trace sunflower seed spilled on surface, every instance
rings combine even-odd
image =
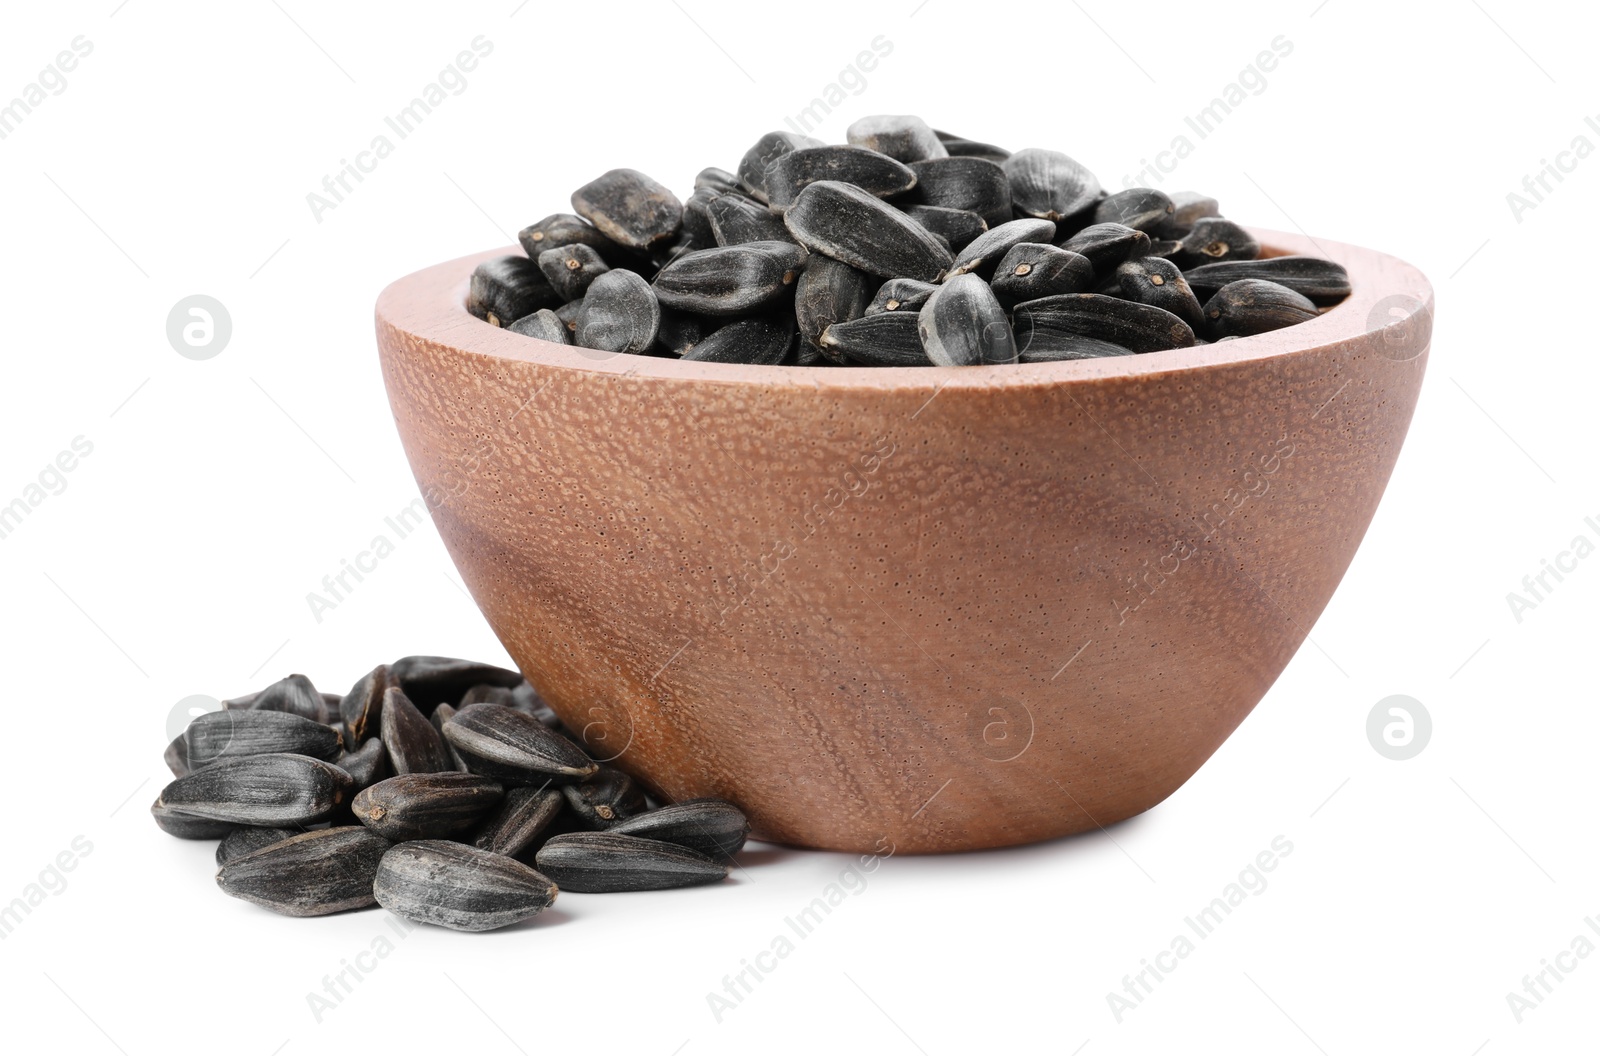
[[[540,269],[562,300],[569,301],[583,296],[594,280],[611,269],[596,251],[580,243],[546,250],[537,258]]]
[[[808,258],[805,250],[790,241],[759,241],[684,254],[663,268],[656,278],[654,290],[662,305],[673,310],[713,316],[740,315],[760,311],[774,304],[792,291]]]
[[[874,115],[858,119],[849,126],[846,133],[847,142],[851,145],[875,151],[907,164],[949,157],[949,152],[932,128],[921,118],[911,115]]]
[[[567,801],[559,788],[518,787],[508,790],[498,808],[476,829],[471,838],[473,845],[480,849],[509,856],[521,854],[545,831],[563,810]]]
[[[332,828],[293,836],[222,863],[216,878],[219,887],[226,893],[282,914],[297,917],[320,916],[374,905],[373,882],[382,856],[392,846],[387,839],[358,826]]]
[[[905,277],[935,282],[953,260],[953,253],[922,225],[869,193],[851,185],[832,181],[819,181],[804,187],[786,214],[785,222],[798,240],[807,248],[884,278]]]
[[[1201,305],[1176,265],[1162,258],[1148,257],[1125,263],[1118,268],[1117,274],[1122,295],[1127,299],[1165,309],[1182,319],[1196,332],[1204,326],[1204,320]]]
[[[239,827],[237,823],[213,819],[179,812],[166,805],[159,796],[150,809],[156,824],[166,833],[178,838],[199,840],[224,838]]]
[[[372,895],[385,909],[407,919],[462,931],[478,932],[503,927],[531,917],[552,904],[559,891],[547,876],[509,857],[462,844],[443,841],[413,841],[393,846],[381,859],[372,886]]]
[[[1348,274],[1343,266],[1328,260],[1302,256],[1283,256],[1256,260],[1238,260],[1207,264],[1185,271],[1185,277],[1198,296],[1204,298],[1213,295],[1228,283],[1244,279],[1258,279],[1270,281],[1291,289],[1319,305],[1335,304],[1351,292]]]
[[[768,133],[747,151],[739,164],[736,178],[741,189],[763,203],[767,202],[766,172],[781,156],[796,150],[823,146],[822,141],[800,134],[778,131]]]
[[[723,247],[768,241],[794,242],[780,216],[775,215],[760,203],[738,194],[724,194],[715,199],[706,207],[713,240],[716,246]]]
[[[1026,348],[1055,336],[1092,338],[1118,345],[1142,353],[1192,346],[1196,341],[1192,329],[1178,317],[1163,309],[1096,293],[1075,293],[1048,297],[1021,303],[1012,311],[1018,343]]]
[[[817,345],[823,331],[830,325],[861,317],[867,305],[869,296],[869,280],[865,273],[849,265],[825,256],[818,255],[808,263],[797,284],[795,314],[801,337],[809,345]]]
[[[467,307],[470,313],[496,326],[503,326],[542,308],[556,308],[563,302],[534,260],[524,257],[507,256],[483,262],[475,270],[470,280]]]
[[[779,365],[787,359],[794,344],[796,335],[794,317],[787,311],[761,317],[740,319],[722,326],[702,340],[682,356],[685,361],[751,364],[755,365]]]
[[[908,312],[915,314],[938,288],[935,284],[909,279],[891,279],[881,285],[863,315],[874,315],[884,312]]]
[[[918,312],[918,332],[928,359],[938,366],[960,366],[1016,362],[1017,349],[1006,314],[988,285],[976,275],[962,274],[944,283]]]
[[[533,785],[576,783],[598,772],[598,765],[572,742],[548,729],[532,717],[504,706],[491,704],[474,704],[460,710],[444,727],[446,737],[474,773],[494,778],[507,785]]]
[[[1095,281],[1094,268],[1087,258],[1076,252],[1045,244],[1023,243],[1010,248],[996,266],[991,285],[1001,302],[1013,304],[1057,294],[1088,291]]]
[[[630,775],[614,767],[602,766],[598,774],[581,784],[564,786],[561,791],[576,818],[587,828],[599,830],[608,828],[620,820],[641,813],[647,806],[644,792]]]
[[[1025,218],[998,224],[974,240],[956,258],[946,275],[946,281],[957,275],[982,271],[986,275],[1012,247],[1026,243],[1049,243],[1057,229],[1052,221],[1030,218]]]
[[[600,276],[589,287],[576,321],[575,337],[577,345],[606,352],[636,354],[647,351],[655,340],[660,320],[660,308],[654,290],[640,275],[625,269],[616,269]]]
[[[726,878],[728,867],[688,847],[640,837],[602,832],[585,832],[556,836],[547,841],[536,855],[536,867],[564,890],[583,893],[602,893],[668,889],[716,882]]]
[[[572,335],[566,326],[554,312],[548,309],[542,309],[507,325],[506,330],[525,336],[533,337],[558,344],[572,345]]]
[[[184,814],[240,825],[275,826],[309,825],[323,820],[351,798],[352,782],[348,773],[325,761],[292,754],[265,754],[226,759],[167,784],[155,806]]]
[[[391,775],[391,768],[386,748],[380,738],[372,737],[361,744],[360,748],[352,752],[347,751],[332,761],[352,777],[353,788],[357,792]]]
[[[497,781],[473,774],[454,772],[396,776],[376,783],[356,794],[353,805],[355,816],[360,822],[389,839],[396,841],[452,837],[471,830],[481,823],[503,798],[503,788]]]
[[[215,858],[218,867],[233,859],[301,834],[305,830],[270,827],[241,827],[235,829],[222,838],[217,847]]]
[[[888,198],[917,186],[918,178],[912,168],[881,153],[854,146],[822,146],[793,151],[779,157],[766,171],[766,186],[770,211],[779,213],[788,208],[804,187],[820,180],[838,181],[856,186],[879,198]]]
[[[450,771],[454,769],[453,759],[440,734],[399,686],[390,686],[385,692],[381,712],[381,738],[395,772],[399,775]]]
[[[1093,206],[1100,197],[1101,189],[1098,179],[1087,168],[1061,152],[1034,148],[1015,152],[1001,164],[1008,178],[1014,208],[1019,214],[1060,222],[1076,216]]]
[[[612,169],[572,193],[572,204],[575,212],[591,223],[606,237],[623,246],[635,249],[647,249],[670,240],[677,234],[682,218],[682,204],[670,190],[641,172],[631,169]]]
[[[919,331],[918,313],[908,308],[900,311],[884,311],[848,322],[831,325],[825,330],[819,343],[823,349],[854,363],[866,366],[929,366],[934,365],[924,350]]]
[[[192,720],[185,732],[187,747],[186,758],[191,769],[198,769],[223,759],[274,753],[298,754],[328,760],[335,758],[341,750],[341,736],[335,728],[290,712],[252,710],[245,711],[213,711],[201,715]]]
[[[977,212],[992,229],[1013,219],[1013,207],[1009,180],[1004,170],[996,162],[974,157],[948,157],[943,159],[916,163],[910,167],[918,182],[907,198],[921,204]]]
[[[1319,315],[1316,306],[1306,297],[1283,285],[1260,279],[1243,279],[1229,283],[1209,299],[1204,307],[1207,333],[1214,338],[1251,336],[1308,321]]]
[[[746,816],[733,804],[714,798],[698,798],[667,805],[617,822],[607,831],[685,846],[718,861],[730,861],[746,843],[750,829]]]

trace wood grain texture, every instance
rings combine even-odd
[[[719,795],[744,807],[759,838],[839,850],[953,851],[1026,843],[1110,824],[1156,806],[1195,772],[1259,701],[1303,641],[1351,561],[1390,475],[1418,397],[1431,333],[1433,291],[1421,273],[1394,258],[1337,243],[1257,230],[1270,251],[1330,256],[1350,268],[1353,296],[1310,323],[1257,337],[1134,357],[1002,367],[872,369],[732,366],[592,352],[507,333],[470,317],[462,307],[468,274],[487,253],[434,266],[390,285],[376,305],[381,365],[401,438],[428,507],[466,583],[507,650],[571,728],[667,799]]]

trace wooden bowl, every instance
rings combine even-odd
[[[510,654],[573,731],[668,800],[713,794],[740,804],[762,839],[839,850],[953,851],[1027,843],[1110,824],[1156,806],[1195,772],[1259,701],[1303,641],[1347,568],[1384,490],[1417,401],[1431,333],[1432,289],[1418,270],[1375,251],[1257,230],[1269,252],[1326,255],[1350,269],[1354,294],[1314,321],[1258,337],[1124,358],[999,367],[874,369],[735,366],[597,353],[515,335],[472,318],[463,307],[469,272],[492,252],[439,264],[393,283],[375,309],[383,373],[402,441],[435,523],[472,594]]]

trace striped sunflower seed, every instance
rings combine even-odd
[[[862,317],[869,299],[869,279],[865,273],[849,265],[825,256],[819,255],[809,261],[796,286],[795,314],[802,341],[816,347],[823,332],[829,325]]]
[[[596,775],[579,785],[565,785],[561,790],[573,814],[584,827],[597,830],[606,829],[621,820],[643,812],[647,806],[643,790],[630,775],[614,767],[602,766]]]
[[[660,321],[660,308],[654,290],[641,276],[630,270],[616,269],[599,276],[588,288],[576,321],[575,337],[577,345],[606,352],[636,354],[646,352],[655,341]]]
[[[1242,279],[1227,284],[1208,300],[1204,308],[1207,333],[1213,338],[1251,336],[1308,321],[1317,317],[1319,311],[1309,299],[1284,285],[1261,279]]]
[[[548,729],[531,716],[504,706],[491,704],[474,704],[460,710],[444,727],[445,735],[473,773],[494,778],[509,786],[576,783],[597,773],[598,766],[572,742]]]
[[[160,797],[151,805],[151,812],[156,824],[165,832],[177,838],[199,840],[224,838],[239,827],[237,823],[213,819],[185,813],[172,809]]]
[[[1170,261],[1155,257],[1147,257],[1125,263],[1118,268],[1117,275],[1122,296],[1130,300],[1164,309],[1176,315],[1196,331],[1202,329],[1204,321],[1201,305],[1176,265]]]
[[[778,241],[792,243],[793,239],[780,217],[776,216],[760,203],[739,194],[724,194],[711,201],[707,207],[709,224],[714,245],[723,247],[758,242]]]
[[[733,192],[744,193],[736,175],[725,170],[715,167],[706,167],[695,177],[694,186],[696,190],[710,190],[720,194]]]
[[[397,684],[393,679],[389,665],[381,664],[360,679],[341,699],[338,710],[345,732],[346,745],[357,745],[379,731],[383,694],[389,686]]]
[[[1261,251],[1260,243],[1243,227],[1225,218],[1212,216],[1198,219],[1181,241],[1175,261],[1181,268],[1191,268],[1214,262],[1258,259]]]
[[[393,841],[454,837],[476,828],[502,799],[504,790],[497,781],[469,773],[454,772],[402,775],[380,781],[356,794],[353,804],[355,816],[362,824]]]
[[[583,893],[602,893],[668,889],[716,882],[726,878],[727,866],[687,847],[650,839],[607,832],[579,832],[552,837],[536,854],[536,867],[564,890]]]
[[[1032,148],[1014,153],[1001,164],[1008,179],[1014,208],[1019,214],[1060,222],[1075,217],[1094,206],[1101,194],[1100,184],[1092,172],[1065,154],[1055,151]]]
[[[790,241],[759,241],[685,254],[662,269],[655,279],[654,292],[662,305],[674,310],[714,316],[745,315],[772,305],[792,291],[806,260],[806,251]]]
[[[443,841],[412,841],[392,846],[381,858],[372,885],[372,895],[385,909],[407,919],[462,931],[477,932],[508,926],[535,915],[554,902],[559,890],[549,878],[509,857],[458,843]]]
[[[881,312],[848,322],[831,325],[824,332],[819,343],[820,347],[852,363],[867,366],[929,366],[934,365],[924,350],[919,331],[918,312],[908,309]]]
[[[1013,207],[1009,178],[998,163],[977,157],[947,157],[942,159],[914,163],[910,167],[916,178],[916,186],[908,197],[920,204],[977,212],[992,229],[1013,219]]]
[[[754,365],[778,365],[785,361],[794,345],[796,335],[794,315],[787,310],[763,316],[737,320],[721,327],[703,339],[681,357],[688,361],[749,364]]]
[[[1148,234],[1120,224],[1090,224],[1060,243],[1061,248],[1077,252],[1089,260],[1095,271],[1097,280],[1106,281],[1114,276],[1117,268],[1126,261],[1148,255],[1150,240]]]
[[[910,279],[891,279],[881,285],[863,315],[874,315],[884,312],[907,312],[915,314],[938,288],[936,284]]]
[[[988,229],[988,223],[977,212],[931,205],[909,204],[902,207],[906,214],[932,233],[945,239],[954,251],[959,252]]]
[[[1156,230],[1172,219],[1174,212],[1173,202],[1164,192],[1150,188],[1133,188],[1110,194],[1096,205],[1092,218],[1095,223],[1114,223],[1149,233]]]
[[[352,777],[353,789],[357,792],[391,775],[391,767],[387,751],[380,737],[373,737],[362,743],[358,749],[344,753],[332,761]]]
[[[471,838],[472,844],[480,849],[509,856],[516,856],[531,846],[537,838],[547,830],[566,805],[566,799],[559,788],[518,787],[507,790],[498,808],[476,829]]]
[[[918,312],[918,332],[928,359],[938,366],[960,366],[1011,363],[1017,361],[1017,348],[1007,316],[987,283],[976,275],[963,274],[943,283]]]
[[[1046,244],[1022,243],[1010,248],[996,266],[991,284],[996,295],[1002,302],[1012,304],[1058,294],[1088,291],[1094,283],[1094,268],[1088,259],[1077,252]]]
[[[768,132],[748,150],[739,164],[736,176],[740,189],[763,203],[767,202],[766,174],[769,167],[784,155],[796,150],[824,146],[821,141],[804,135],[782,131]]]
[[[553,288],[564,302],[583,296],[592,282],[610,269],[597,251],[580,243],[543,251],[537,258],[539,267]]]
[[[467,690],[477,685],[493,685],[513,689],[524,683],[520,672],[485,663],[450,657],[427,655],[414,655],[401,658],[389,666],[392,679],[419,708],[426,711],[439,703],[456,703]]]
[[[1048,243],[1055,236],[1056,228],[1052,221],[1032,218],[1025,218],[1002,223],[991,228],[972,242],[958,255],[944,277],[947,282],[957,275],[980,272],[987,277],[1001,258],[1014,246],[1025,243]]]
[[[302,833],[224,862],[216,876],[218,886],[226,893],[284,915],[298,917],[320,916],[374,905],[373,884],[381,858],[391,846],[390,841],[357,825]]]
[[[944,145],[951,157],[980,157],[998,163],[1003,162],[1012,152],[994,145],[977,141],[935,129],[935,135]]]
[[[189,765],[186,735],[180,734],[169,743],[163,754],[163,760],[175,777],[181,777],[191,772],[193,768]]]
[[[219,867],[234,859],[300,834],[304,830],[269,827],[242,827],[234,829],[221,839],[216,849],[215,860]]]
[[[1134,354],[1132,350],[1113,343],[1092,338],[1080,337],[1035,330],[1029,332],[1019,354],[1019,360],[1023,363],[1037,363],[1125,356]]]
[[[1025,349],[1054,337],[1087,337],[1128,348],[1137,354],[1195,345],[1195,337],[1191,328],[1181,319],[1164,309],[1095,293],[1075,293],[1048,297],[1021,303],[1012,311],[1018,343]]]
[[[787,226],[804,247],[884,278],[905,277],[935,282],[953,260],[953,253],[936,236],[914,220],[860,188],[833,181],[819,181],[804,187],[784,217]]]
[[[546,250],[562,246],[581,244],[595,250],[612,266],[631,266],[640,256],[639,251],[622,246],[608,238],[597,228],[581,217],[571,214],[554,214],[519,232],[518,239],[528,257],[535,260]]]
[[[471,314],[496,326],[503,326],[542,308],[555,308],[562,303],[561,298],[551,286],[535,261],[526,257],[506,256],[485,261],[474,270],[469,285],[467,308]]]
[[[1319,305],[1335,304],[1349,295],[1351,288],[1346,268],[1332,261],[1304,256],[1284,256],[1255,260],[1237,260],[1208,264],[1185,271],[1185,278],[1199,297],[1207,299],[1229,283],[1243,279],[1262,279],[1287,287]]]
[[[911,190],[918,182],[917,174],[909,166],[876,151],[854,146],[821,146],[792,151],[779,157],[767,169],[765,180],[769,206],[772,212],[780,213],[789,207],[803,188],[820,180],[838,181],[858,187],[877,197],[886,198]]]
[[[663,309],[661,323],[658,330],[657,347],[677,356],[686,355],[714,330],[720,321],[685,312]]]
[[[746,843],[750,830],[747,818],[736,806],[721,799],[700,798],[682,801],[624,819],[612,825],[608,832],[660,841],[686,847],[717,861],[730,861]]]
[[[385,693],[381,711],[381,738],[396,775],[452,771],[454,767],[452,756],[438,732],[399,686],[390,686]]]
[[[305,675],[294,674],[272,684],[253,696],[248,710],[255,710],[290,713],[321,723],[328,722],[331,718],[326,700]]]
[[[541,309],[510,324],[506,329],[511,332],[559,344],[572,345],[572,335],[568,328],[554,312],[548,309]]]
[[[907,164],[949,157],[947,148],[934,131],[923,119],[910,115],[873,115],[858,119],[847,128],[846,137],[848,144],[871,150]]]
[[[188,763],[192,769],[198,769],[224,759],[273,753],[298,754],[326,760],[333,760],[341,750],[341,735],[335,728],[290,712],[264,711],[223,711],[207,712],[193,719],[185,731]]]
[[[682,203],[669,189],[641,172],[631,169],[613,169],[573,192],[571,200],[575,212],[591,223],[607,238],[625,247],[640,250],[671,242],[678,233],[682,218]]]
[[[451,705],[446,703],[438,704],[431,714],[427,716],[431,724],[439,734],[440,738],[451,758],[453,770],[463,771],[467,769],[464,763],[443,735],[443,725],[455,715],[457,709]]]
[[[164,809],[221,822],[269,827],[307,825],[324,820],[339,806],[349,801],[353,784],[349,774],[329,762],[293,754],[261,754],[223,760],[167,784],[152,811]]]
[[[1222,216],[1217,199],[1192,191],[1178,191],[1170,196],[1174,206],[1174,212],[1166,230],[1185,233],[1199,220],[1206,217],[1218,217]]]

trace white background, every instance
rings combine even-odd
[[[767,1051],[1440,1053],[1593,1051],[1600,956],[1587,958],[1518,1024],[1505,999],[1599,917],[1593,665],[1600,559],[1587,559],[1519,623],[1505,597],[1600,517],[1594,467],[1593,211],[1600,161],[1587,159],[1519,220],[1505,197],[1581,134],[1598,145],[1593,9],[1483,0],[1417,5],[1339,0],[1200,6],[1189,3],[740,3],[333,5],[102,0],[99,4],[10,5],[0,37],[0,101],[22,88],[80,33],[94,50],[0,145],[6,303],[0,504],[17,497],[80,435],[94,450],[0,547],[9,743],[0,904],[21,895],[77,836],[93,848],[0,944],[0,1030],[10,1051],[275,1053],[408,1051],[697,1053]],[[685,193],[703,165],[733,166],[751,141],[799,111],[881,34],[894,49],[818,133],[833,141],[859,115],[912,112],[974,139],[1066,149],[1117,188],[1281,34],[1294,50],[1162,186],[1213,193],[1233,218],[1386,250],[1421,267],[1438,289],[1433,361],[1404,453],[1362,549],[1307,645],[1231,741],[1168,803],[1110,831],[1007,852],[888,861],[719,1024],[706,1001],[849,863],[847,856],[753,848],[726,886],[639,896],[568,896],[534,925],[480,936],[417,929],[319,1023],[305,998],[387,929],[382,911],[291,921],[219,895],[210,845],[162,836],[145,810],[168,776],[159,758],[172,705],[189,694],[236,695],[295,670],[338,693],[376,661],[429,651],[505,661],[429,525],[318,624],[304,599],[416,495],[379,380],[371,305],[386,282],[434,262],[502,244],[607,167],[638,166]],[[494,53],[338,207],[314,221],[306,198],[481,33]],[[1106,1001],[1280,834],[1294,847],[1242,907],[1119,1023]],[[231,344],[205,363],[179,358],[164,335],[169,308],[195,292],[220,298],[234,320]],[[1413,695],[1433,716],[1433,739],[1416,759],[1389,761],[1367,743],[1366,715],[1389,694]]]

